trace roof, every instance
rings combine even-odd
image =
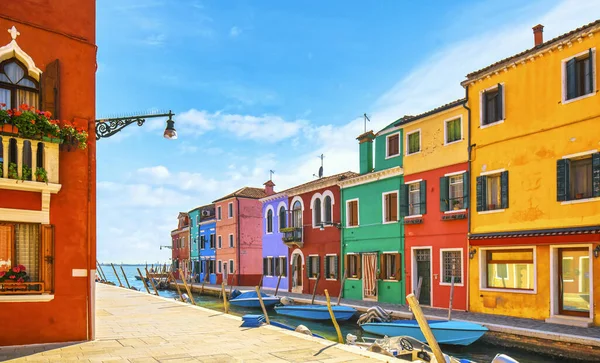
[[[489,233],[473,234],[469,236],[469,240],[479,240],[488,239],[509,238],[536,237],[541,237],[567,235],[596,234],[600,234],[600,226],[593,226],[591,227],[559,228],[555,229],[535,230],[526,231],[508,232]]]
[[[345,179],[352,178],[359,175],[359,174],[349,171],[324,177],[302,184],[296,186],[280,192],[282,194],[286,194],[290,196],[304,193],[313,190],[318,189],[330,184],[335,184],[340,181]]]
[[[473,72],[467,74],[467,81],[464,81],[463,84],[478,77],[483,73],[496,69],[501,68],[507,63],[519,58],[524,58],[527,56],[542,50],[543,48],[547,48],[565,39],[586,31],[592,27],[600,25],[600,19],[566,33],[524,51],[494,63],[488,66]]]
[[[466,102],[466,98],[461,98],[438,107],[415,116],[405,116],[397,120],[394,126],[398,126],[406,124],[423,118],[455,107],[463,104]]]
[[[210,204],[209,204],[197,207],[189,211],[188,213],[194,212],[194,211],[203,209],[211,207],[214,207],[214,204],[212,203]]]
[[[244,187],[239,189],[234,192],[229,194],[212,202],[215,203],[227,199],[238,197],[244,198],[259,199],[267,196],[263,188],[248,187]]]

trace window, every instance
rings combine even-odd
[[[483,92],[481,96],[482,98],[481,102],[482,106],[482,118],[481,125],[487,125],[497,122],[504,120],[503,103],[503,87],[500,83],[492,89]]]
[[[397,134],[388,135],[386,138],[387,142],[387,146],[386,155],[387,158],[399,155],[400,144],[399,133],[395,133]]]
[[[308,256],[308,261],[307,259],[308,264],[307,269],[307,274],[309,278],[314,279],[318,278],[319,272],[320,274],[320,269],[319,256],[311,255],[312,256]]]
[[[445,283],[449,284],[452,282],[452,278],[454,275],[454,283],[458,284],[462,284],[462,250],[441,250],[441,283]]]
[[[389,193],[383,193],[383,223],[396,222],[398,219],[398,192],[391,192]]]
[[[314,201],[313,206],[313,226],[318,227],[322,222],[321,213],[322,215],[322,210],[321,199],[317,197]]]
[[[325,258],[325,275],[326,279],[333,279],[337,280],[338,278],[338,256],[336,255],[327,255]]]
[[[214,274],[215,272],[215,261],[213,260],[209,260],[208,263],[208,271],[210,274]]]
[[[565,63],[566,82],[566,100],[569,100],[589,94],[593,93],[594,89],[594,81],[593,50],[589,49],[586,53],[580,56],[572,58]]]
[[[232,248],[234,247],[234,240],[233,236],[234,238],[233,234],[229,234],[229,247]]]
[[[407,134],[407,155],[417,153],[421,151],[420,138],[420,130]]]
[[[229,203],[228,204],[228,218],[233,218],[233,203],[231,202]]]
[[[408,196],[409,203],[408,208],[408,216],[415,215],[420,215],[421,211],[420,206],[421,206],[420,193],[420,183],[413,183],[408,185],[409,189]]]
[[[273,210],[271,209],[270,208],[267,212],[266,225],[267,223],[267,233],[272,233],[273,231]]]
[[[222,261],[220,260],[218,260],[218,273],[222,273]]]
[[[274,269],[275,271],[274,265],[274,261],[273,257],[264,257],[263,260],[263,275],[268,276],[274,276]]]
[[[234,262],[231,258],[229,261],[229,273],[232,274],[235,272],[234,267]]]
[[[380,256],[380,265],[379,278],[382,280],[392,280],[399,281],[401,278],[401,258],[399,253],[382,253]]]
[[[0,63],[0,103],[6,104],[7,109],[16,108],[23,103],[39,109],[39,83],[28,75],[28,69],[19,61],[15,57],[7,61]]]
[[[451,120],[445,122],[445,143],[447,144],[462,140],[462,131],[461,118],[457,119]]]
[[[200,247],[201,249],[205,249],[206,247],[206,239],[205,235],[201,235],[200,238]]]
[[[466,172],[461,174],[442,177],[440,179],[440,210],[443,212],[451,210],[457,210],[466,209],[468,206],[468,186],[465,186],[465,182],[468,183],[468,173]]]
[[[570,164],[570,197],[572,199],[592,198],[592,158],[584,158],[586,159],[572,160]]]
[[[215,249],[215,234],[211,234],[210,237],[210,249]]]
[[[281,206],[279,210],[279,229],[286,228],[287,222],[286,210],[284,206]]]
[[[595,153],[576,159],[561,159],[557,161],[557,201],[564,201],[600,197],[600,153]]]
[[[345,262],[347,278],[355,278],[360,279],[361,277],[361,272],[360,255],[358,254],[347,254],[345,257],[346,261]]]
[[[509,289],[534,290],[534,249],[514,249],[512,250],[485,250],[486,288]]]
[[[217,220],[221,220],[222,218],[222,211],[221,206],[218,206],[217,209]]]
[[[508,208],[508,171],[503,171],[499,173],[481,176],[477,177],[477,184],[476,188],[477,196],[477,211],[487,211]]]
[[[222,248],[222,237],[220,235],[216,238],[218,238],[218,241],[217,248],[220,249]]]
[[[302,207],[300,202],[296,201],[293,205],[292,214],[292,227],[301,228],[302,226]]]
[[[277,275],[285,277],[287,274],[287,258],[285,257],[279,257],[277,258],[278,264],[278,269],[276,269]]]
[[[359,218],[358,201],[357,199],[355,200],[351,200],[347,201],[347,212],[346,210],[347,216],[346,215],[347,220],[347,223],[346,223],[348,227],[354,227],[359,225]]]
[[[332,223],[332,199],[329,195],[324,198],[324,222],[331,223]]]

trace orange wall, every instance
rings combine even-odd
[[[237,285],[237,267],[239,266],[237,244],[237,226],[238,218],[236,198],[231,198],[215,203],[215,211],[217,211],[220,205],[221,209],[221,220],[216,220],[216,233],[217,239],[216,260],[217,282],[222,283],[222,273],[219,273],[218,268],[218,261],[220,260],[224,263],[228,263],[231,258],[234,262],[234,275],[229,274],[228,283],[231,284]],[[233,202],[233,214],[232,218],[228,218],[228,204]],[[234,248],[229,247],[229,234],[233,234],[234,242]],[[221,249],[218,248],[218,239],[221,235],[222,243]],[[257,261],[258,264],[261,261]]]
[[[62,188],[58,194],[52,196],[50,207],[50,223],[55,225],[55,287],[54,300],[42,303],[23,302],[19,303],[0,302],[0,320],[3,326],[10,326],[10,334],[3,334],[0,343],[4,345],[86,340],[93,337],[93,301],[91,279],[95,270],[96,251],[95,190],[96,147],[94,138],[96,49],[95,42],[95,1],[91,0],[3,0],[0,9],[0,45],[10,43],[10,35],[5,31],[15,25],[21,35],[16,39],[21,48],[33,58],[37,67],[44,71],[47,64],[56,59],[60,59],[60,102],[61,118],[67,120],[81,119],[77,122],[84,128],[88,122],[88,133],[92,133],[87,149],[60,153],[60,181]],[[87,269],[90,277],[72,277],[72,269]],[[35,198],[41,198],[38,192],[35,197],[22,198],[29,201],[25,209],[37,208]],[[15,198],[15,194],[0,189],[0,199]]]

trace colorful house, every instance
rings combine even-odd
[[[93,340],[95,325],[94,302],[96,259],[96,141],[94,136],[96,51],[95,36],[95,2],[71,0],[39,3],[6,0],[0,7],[0,103],[2,107],[19,109],[21,103],[52,113],[51,118],[73,122],[90,134],[86,150],[74,149],[68,150],[49,140],[32,139],[0,125],[0,272],[6,272],[23,265],[30,280],[26,285],[0,284],[0,305],[2,326],[10,327],[10,332],[2,335],[0,345],[15,345]],[[37,181],[35,173],[39,167],[45,169],[47,181]],[[9,179],[14,172],[21,181]]]
[[[262,256],[262,203],[258,200],[274,193],[271,185],[267,182],[264,189],[260,188],[244,187],[236,191],[214,201],[216,212],[216,226],[217,244],[216,249],[217,271],[217,284],[222,282],[239,286],[246,285],[253,286],[259,284],[262,274],[262,267],[260,263]]]
[[[600,110],[598,50],[600,46],[600,20],[543,43],[542,25],[534,27],[534,47],[469,74],[462,85],[466,88],[470,112],[471,154],[471,189],[475,198],[471,198],[469,311],[539,319],[550,322],[586,326],[600,323],[600,263],[598,259],[600,252]]]
[[[395,123],[394,127],[385,131],[402,130],[404,144],[403,155],[404,181],[399,190],[399,215],[403,217],[404,229],[404,256],[406,276],[405,283],[407,291],[419,291],[420,305],[447,308],[452,294],[453,308],[463,310],[467,308],[466,268],[468,221],[467,217],[469,195],[467,123],[468,117],[467,110],[464,106],[465,99],[460,99],[419,115],[405,117]]]
[[[340,291],[340,248],[341,210],[338,206],[341,200],[339,182],[348,178],[354,177],[357,173],[349,172],[343,173],[321,178],[286,190],[290,210],[288,214],[288,227],[283,230],[283,241],[291,250],[290,257],[291,269],[290,274],[291,280],[290,291],[304,293],[312,293],[317,283],[316,293],[321,295],[326,288],[332,296],[338,296]]]
[[[405,294],[402,253],[404,252],[403,235],[404,228],[399,213],[399,188],[403,181],[402,156],[402,130],[392,124],[376,135],[369,131],[359,136],[360,175],[338,182],[341,189],[341,213],[342,233],[341,250],[343,257],[342,269],[346,275],[343,297],[351,299],[377,301],[391,303],[403,303]],[[373,151],[375,147],[375,165],[373,165]]]
[[[178,216],[178,228],[171,232],[172,244],[172,264],[175,278],[179,279],[184,277],[187,279],[191,270],[190,261],[190,245],[189,241],[190,237],[190,223],[188,214],[184,212],[180,212]]]
[[[198,230],[200,267],[199,272],[200,272],[199,281],[212,284],[216,284],[217,280],[216,276],[216,226],[215,209],[214,204],[200,207]]]
[[[289,248],[282,241],[283,233],[281,230],[288,226],[288,198],[286,193],[276,193],[261,199],[263,220],[262,227],[262,244],[263,278],[263,287],[267,289],[274,289],[278,288],[283,291],[288,291],[289,287]],[[275,184],[269,181],[270,187],[274,187]]]
[[[200,207],[192,210],[187,213],[189,218],[190,224],[189,232],[190,256],[190,272],[193,281],[198,281],[200,268],[199,255],[199,238],[198,231],[199,233],[200,211]]]

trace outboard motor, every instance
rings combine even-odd
[[[506,355],[502,354],[497,354],[491,363],[519,363],[518,361]]]
[[[300,333],[312,336],[312,332],[305,326],[304,325],[300,325],[296,327],[295,331]]]
[[[294,303],[293,299],[284,296],[284,297],[281,298],[280,301],[282,305],[294,305]]]
[[[237,289],[236,289],[232,291],[229,298],[232,299],[233,299],[239,296],[240,294],[241,296],[241,292]]]
[[[349,345],[354,345],[356,344],[357,336],[356,336],[352,334],[348,333],[346,337],[346,343]]]

